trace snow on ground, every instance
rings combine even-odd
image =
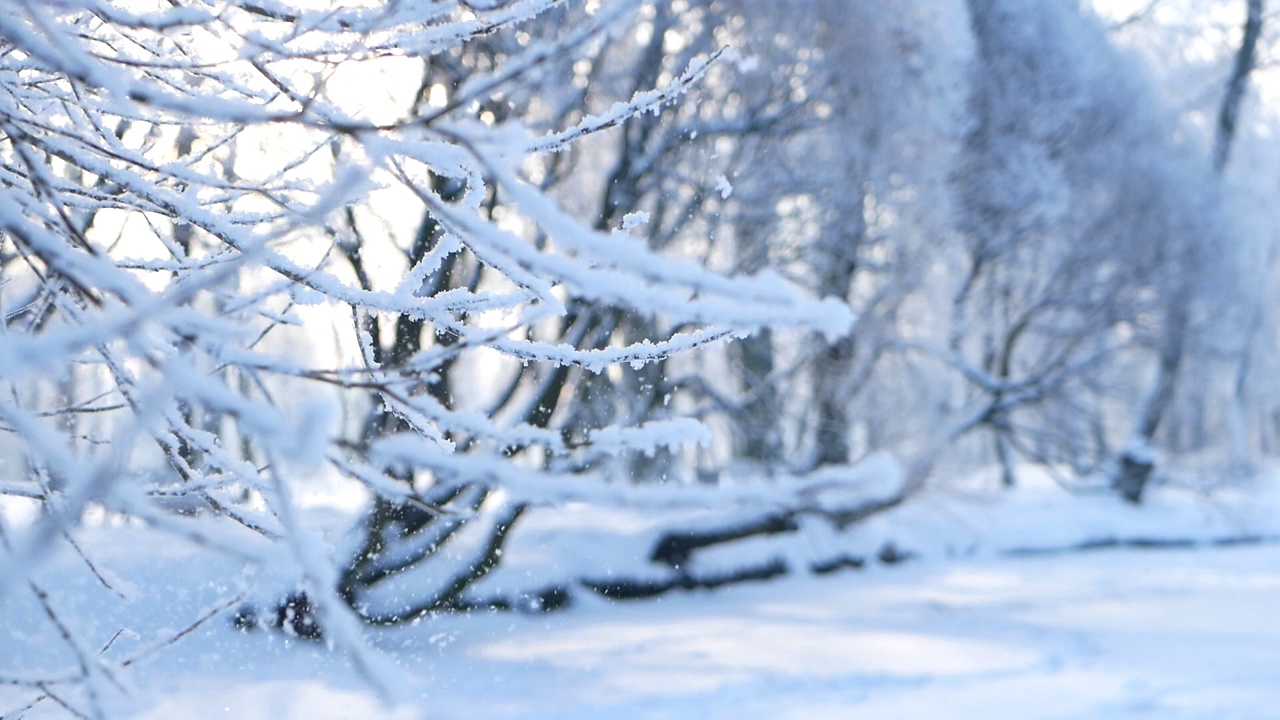
[[[847,574],[690,594],[625,605],[588,604],[551,616],[492,614],[437,619],[381,636],[378,641],[407,672],[402,704],[388,711],[352,677],[344,661],[312,645],[263,634],[237,634],[220,622],[207,626],[183,644],[144,662],[132,679],[138,694],[120,715],[141,718],[549,718],[582,717],[655,718],[1280,718],[1280,546],[1202,550],[1122,550],[1030,558],[926,562]],[[158,615],[202,605],[217,587],[170,590],[136,602],[141,627],[164,624]],[[4,666],[13,666],[15,649],[40,650],[10,630]],[[46,703],[28,718],[60,716]],[[19,698],[3,693],[6,710]]]
[[[459,685],[458,674],[474,671],[515,695],[481,705],[476,717],[866,718],[1264,718],[1280,716],[1280,627],[1274,612],[1280,597],[1280,550],[1273,547],[1208,551],[1127,551],[1046,558],[932,563],[682,597],[634,606],[602,608],[512,625],[452,622],[444,626],[459,637],[451,656],[466,656],[468,667],[444,672],[447,717],[461,717],[485,693],[485,681]]]
[[[1013,556],[1004,553],[1041,537],[1044,550],[1107,537],[1216,539],[1275,531],[1270,482],[1234,499],[1230,492],[1196,500],[1173,491],[1153,497],[1151,510],[1132,510],[1104,497],[1054,501],[1044,485],[984,500],[941,493],[895,511],[898,542],[920,552],[913,562],[818,577],[796,573],[774,582],[671,595],[648,601],[614,604],[582,593],[573,609],[555,614],[483,613],[433,618],[413,627],[381,632],[373,640],[396,665],[396,703],[388,708],[353,675],[346,660],[322,646],[275,634],[235,632],[225,615],[202,626],[178,644],[141,656],[106,700],[113,716],[135,718],[308,718],[697,718],[1280,718],[1280,544],[1168,549],[1110,549]],[[52,602],[74,631],[99,646],[125,628],[106,656],[131,657],[217,605],[262,585],[262,577],[138,528],[87,531],[83,541],[127,599],[100,591],[94,578],[72,557],[62,557],[38,575]],[[29,594],[10,593],[0,604],[0,680],[74,665]],[[25,705],[31,693],[0,684],[0,718]],[[21,716],[29,720],[67,716],[50,700]],[[865,527],[870,548],[888,528]],[[973,553],[950,552],[989,539]]]

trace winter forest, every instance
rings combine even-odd
[[[332,718],[771,717],[1280,718],[1280,304],[1280,6],[1256,0],[5,0],[0,14],[0,718]]]

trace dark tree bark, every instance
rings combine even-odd
[[[1236,133],[1240,109],[1256,60],[1257,47],[1263,27],[1264,0],[1247,0],[1247,9],[1241,44],[1237,52],[1232,73],[1228,80],[1227,88],[1220,111],[1216,131],[1213,162],[1215,171],[1221,174],[1229,159],[1231,146]]]
[[[1186,338],[1190,323],[1188,315],[1191,298],[1185,293],[1180,293],[1173,299],[1158,360],[1157,377],[1136,421],[1130,443],[1121,453],[1111,486],[1128,502],[1136,504],[1140,503],[1147,484],[1155,468],[1150,449],[1151,443],[1173,399],[1177,379],[1186,351]]]

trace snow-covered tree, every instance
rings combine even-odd
[[[648,75],[652,81],[598,112],[579,113],[559,126],[538,126],[529,88],[557,82],[562,59],[600,51],[638,4],[621,1],[570,8],[561,0],[334,4],[253,0],[170,2],[13,0],[0,9],[0,213],[3,331],[0,347],[0,419],[7,434],[2,492],[41,505],[30,525],[0,527],[0,593],[32,592],[55,624],[60,613],[40,588],[39,562],[62,547],[75,548],[93,568],[93,552],[74,541],[88,510],[145,523],[204,549],[292,574],[298,600],[280,610],[287,627],[310,633],[312,616],[367,680],[385,688],[388,672],[364,645],[341,581],[342,548],[334,552],[300,513],[294,497],[319,478],[356,484],[376,500],[419,511],[394,522],[466,519],[490,493],[505,494],[505,527],[527,506],[590,491],[591,480],[557,474],[545,460],[669,447],[704,437],[697,426],[679,419],[633,426],[621,415],[574,437],[532,420],[485,411],[499,392],[491,379],[513,365],[575,366],[597,373],[622,364],[639,367],[678,352],[774,324],[808,326],[834,339],[849,331],[853,316],[842,303],[817,299],[772,275],[725,277],[690,261],[666,256],[595,218],[579,218],[548,196],[535,173],[568,144],[676,103],[706,73],[715,51]],[[80,668],[57,682],[84,690],[59,696],[87,715],[103,715],[122,661],[92,651],[107,639],[63,634]],[[597,305],[623,309],[646,322],[616,346],[543,340],[538,330],[572,308]],[[464,366],[479,388],[462,401],[439,389]],[[566,23],[552,34],[523,29],[557,12]]]
[[[1137,64],[1110,47],[1099,22],[1068,2],[1029,4],[974,0],[969,3],[978,51],[971,97],[974,121],[954,183],[962,201],[959,227],[965,236],[967,270],[955,297],[957,316],[949,344],[959,368],[991,404],[979,423],[991,429],[1007,483],[1012,483],[1014,451],[1044,462],[1071,462],[1084,469],[1108,456],[1115,444],[1149,445],[1190,339],[1193,306],[1210,268],[1209,251],[1221,232],[1215,221],[1213,182],[1193,151],[1176,142],[1176,123],[1167,119]],[[1124,351],[1147,343],[1154,352],[1160,380],[1136,410],[1131,440],[1107,422],[1126,381],[1108,370],[1125,357]]]

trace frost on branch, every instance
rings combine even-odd
[[[39,563],[86,531],[86,511],[147,524],[185,543],[256,566],[280,567],[282,553],[329,640],[351,655],[354,668],[390,697],[394,676],[360,639],[358,595],[386,578],[404,575],[423,556],[383,554],[387,533],[399,533],[432,549],[477,516],[497,518],[474,563],[458,570],[455,587],[483,574],[527,501],[556,502],[523,478],[552,477],[551,467],[587,469],[592,452],[650,451],[706,436],[677,419],[643,425],[616,416],[575,438],[553,425],[544,397],[549,388],[565,388],[564,369],[647,365],[687,349],[777,323],[809,327],[833,338],[849,332],[853,317],[841,302],[817,299],[770,274],[731,278],[590,225],[552,199],[530,173],[576,139],[608,130],[696,91],[708,56],[599,114],[532,131],[522,117],[541,103],[537,87],[566,62],[590,55],[636,4],[615,1],[593,15],[558,0],[524,0],[503,4],[396,3],[316,9],[300,1],[163,2],[10,0],[0,10],[0,300],[0,371],[5,495],[39,503],[43,509],[30,524],[1,526],[0,595],[39,591]],[[373,498],[363,548],[351,565],[307,524],[296,497],[319,481],[357,483]],[[107,670],[80,673],[69,701],[99,716],[113,687]],[[591,306],[618,318],[639,317],[653,333],[612,335],[568,310]],[[88,651],[106,639],[63,634],[87,668],[100,664]],[[550,14],[568,22],[515,31]],[[454,603],[459,594],[446,586],[434,598]],[[464,370],[474,390],[459,391]]]

